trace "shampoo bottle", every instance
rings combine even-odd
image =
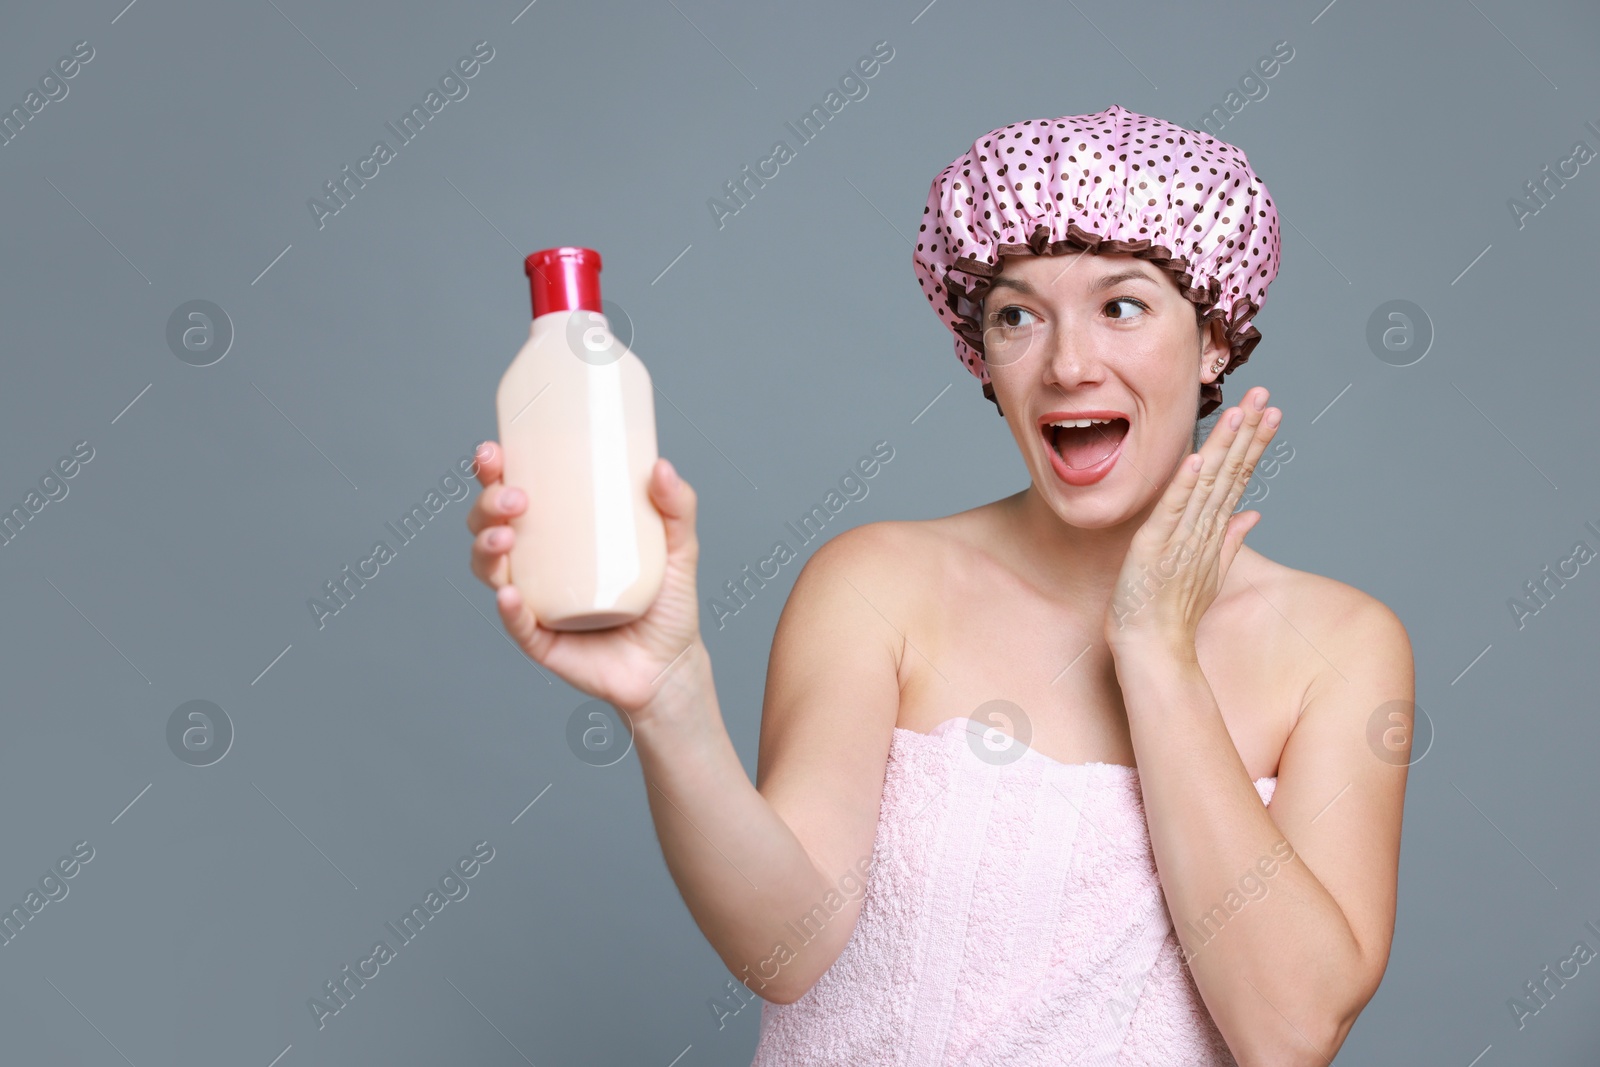
[[[667,560],[663,520],[648,496],[648,481],[658,455],[651,379],[641,360],[614,334],[602,308],[599,281],[602,257],[592,249],[562,246],[539,251],[525,258],[533,315],[530,334],[499,383],[496,400],[499,440],[504,452],[503,484],[520,488],[527,494],[527,508],[509,521],[516,538],[510,554],[510,578],[541,625],[552,630],[598,630],[630,622],[644,614],[660,590]]]

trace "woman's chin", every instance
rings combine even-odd
[[[1116,527],[1128,521],[1137,511],[1137,502],[1115,486],[1103,482],[1089,488],[1075,488],[1061,484],[1052,474],[1049,481],[1036,481],[1035,488],[1055,514],[1064,522],[1081,529],[1103,529]]]
[[[1088,530],[1111,529],[1121,526],[1127,522],[1132,514],[1123,509],[1108,510],[1062,507],[1057,507],[1056,512],[1063,522],[1078,529]]]

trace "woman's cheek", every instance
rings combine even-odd
[[[1031,389],[1038,376],[1038,361],[1032,358],[1040,346],[1037,339],[1029,337],[1008,338],[1005,342],[988,346],[986,363],[991,382],[1005,407],[1004,394],[1009,394],[1016,398],[1022,398]]]

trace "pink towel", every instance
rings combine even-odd
[[[1237,1067],[1185,967],[1160,886],[1148,835],[1136,768],[1103,763],[1063,764],[1030,749],[1003,765],[979,757],[969,743],[982,747],[982,724],[958,716],[925,734],[896,727],[890,749],[873,858],[857,926],[837,961],[802,998],[788,1005],[763,1001],[758,1049],[751,1067],[1025,1067],[1029,1065]],[[1264,803],[1270,803],[1276,778],[1255,782]]]

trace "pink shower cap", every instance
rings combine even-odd
[[[1133,254],[1169,272],[1184,296],[1200,308],[1203,320],[1222,319],[1231,351],[1222,375],[1245,362],[1261,336],[1250,320],[1260,311],[1279,264],[1280,237],[1277,214],[1267,190],[1239,149],[1210,135],[1114,106],[1098,113],[1022,121],[991,131],[938,174],[931,187],[912,263],[924,293],[955,336],[956,354],[998,407],[983,354],[980,304],[1006,254],[1052,254],[1074,251]],[[1223,403],[1218,380],[1201,384],[1200,418]]]

